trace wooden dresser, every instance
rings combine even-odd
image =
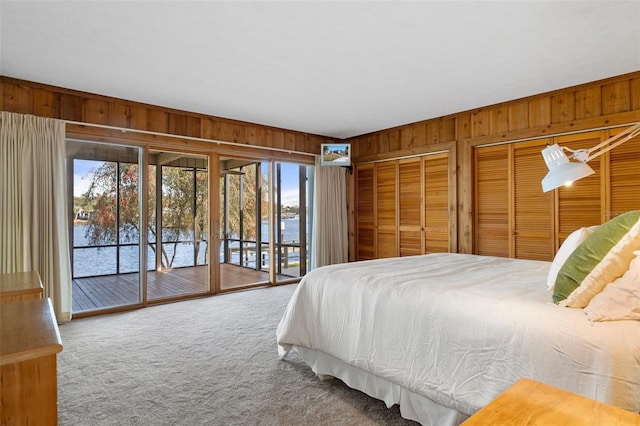
[[[541,383],[528,379],[522,379],[464,422],[462,426],[490,425],[513,426],[520,425],[579,426],[640,426],[640,415]]]
[[[38,272],[34,271],[29,272],[7,273],[0,274],[0,303],[5,303],[42,298],[43,290],[43,286]]]
[[[37,298],[32,300],[26,300],[0,304],[0,407],[0,425],[57,425],[57,355],[62,349],[61,339],[50,299]]]

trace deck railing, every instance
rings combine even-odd
[[[139,244],[135,243],[106,244],[97,246],[86,245],[73,247],[74,258],[73,279],[93,276],[116,275],[123,273],[138,272]],[[264,270],[269,268],[270,262],[268,241],[258,242],[251,240],[228,238],[221,240],[220,261],[257,270]],[[279,260],[277,264],[276,273],[285,274],[300,263],[300,244],[296,241],[276,243],[276,253],[280,253]],[[206,264],[206,256],[200,255],[201,259],[196,259],[195,253],[193,256],[183,256],[170,266],[174,268],[196,266]],[[196,240],[180,240],[178,241],[162,241],[163,246],[168,247],[174,246],[172,250],[178,250],[180,246],[188,245],[193,246]],[[151,247],[157,243],[149,243],[147,267],[148,272],[155,270],[155,252]],[[197,241],[206,246],[202,253],[206,252],[208,242],[204,240]],[[88,251],[95,252],[83,255]]]
[[[73,246],[73,266],[72,274],[74,279],[94,276],[115,275],[139,271],[139,242],[121,243],[95,245]],[[192,267],[207,264],[206,258],[207,240],[180,240],[176,241],[162,241],[164,249],[172,247],[169,257],[182,246],[188,245],[191,253],[187,253],[174,260],[170,267]],[[155,251],[152,247],[156,246],[156,242],[150,242],[148,246],[147,265],[147,271],[152,271],[156,269]],[[196,242],[204,245],[197,254],[194,246]]]
[[[247,267],[258,270],[263,270],[269,267],[270,263],[269,254],[269,243],[265,241],[261,242],[257,242],[253,240],[247,240],[231,238],[222,239],[221,254],[221,262]],[[276,273],[281,274],[283,270],[299,264],[300,260],[300,244],[294,241],[289,242],[283,242],[276,244],[276,253],[280,253],[280,260],[277,265]]]

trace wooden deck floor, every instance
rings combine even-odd
[[[105,309],[113,307],[131,305],[140,303],[141,299],[139,292],[139,273],[129,273],[125,274],[74,279],[72,292],[73,300],[73,313],[77,313]],[[160,300],[202,294],[208,292],[207,266],[178,268],[165,271],[148,271],[147,276],[147,292],[149,301]],[[222,264],[220,272],[221,290],[240,289],[253,284],[269,282],[268,273],[228,264]]]

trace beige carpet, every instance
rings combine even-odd
[[[60,327],[64,348],[58,357],[59,420],[61,425],[362,425],[415,425],[400,417],[397,406],[387,409],[383,402],[371,398],[346,386],[338,380],[320,382],[303,362],[290,354],[284,362],[278,358],[274,331],[296,285],[264,288],[158,306],[122,313],[74,320]]]

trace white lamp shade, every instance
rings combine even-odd
[[[593,169],[588,164],[577,162],[568,162],[554,166],[547,174],[542,181],[543,192],[547,192],[560,186],[569,184],[574,181],[585,177],[595,173]]]
[[[543,192],[547,192],[560,186],[569,184],[574,181],[585,177],[595,173],[593,169],[585,163],[605,153],[640,134],[640,123],[635,123],[635,125],[617,134],[595,146],[589,149],[572,150],[555,144],[546,147],[542,152],[543,157],[549,171],[542,181]],[[570,157],[578,161],[572,163],[564,152],[565,149],[573,153]]]
[[[561,147],[557,144],[553,144],[546,147],[542,152],[543,158],[549,170],[553,170],[554,168],[559,166],[563,164],[570,163],[568,158]]]

